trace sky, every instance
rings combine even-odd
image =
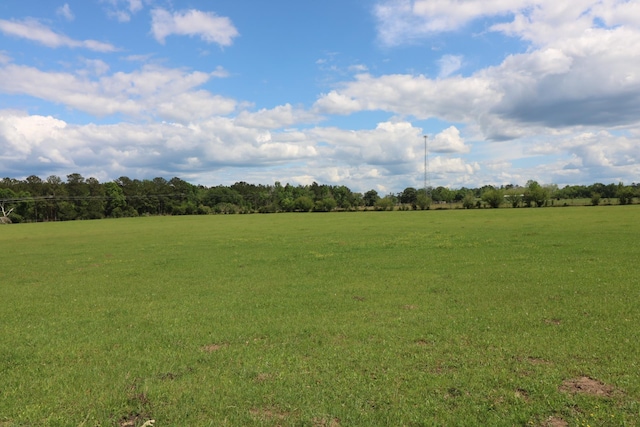
[[[1,0],[0,5],[0,176],[19,179],[76,173],[105,182],[124,176],[134,179],[177,178],[205,186],[230,185],[236,182],[346,185],[354,191],[400,192],[407,187],[423,187],[426,173],[428,185],[454,188],[512,184],[523,185],[529,180],[560,185],[640,182],[640,2],[620,0],[14,0]]]

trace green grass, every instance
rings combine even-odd
[[[550,209],[520,209],[186,217],[165,217],[0,226],[0,240],[5,254],[0,262],[0,426],[138,426],[153,418],[157,426],[319,426],[544,425],[551,416],[579,426],[635,425],[640,416],[640,280],[638,274],[640,206]],[[561,391],[563,380],[590,377],[615,389],[607,397]]]

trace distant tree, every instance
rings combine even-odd
[[[310,197],[306,196],[300,196],[294,200],[294,210],[304,212],[308,212],[314,208],[314,202]]]
[[[600,204],[601,198],[601,194],[596,192],[593,192],[591,196],[591,203],[593,206],[597,206]]]
[[[121,187],[115,182],[108,182],[104,184],[103,183],[106,200],[105,209],[105,215],[109,217],[120,217],[124,216],[126,205],[126,199],[123,191]]]
[[[518,187],[513,187],[505,190],[505,198],[508,203],[513,207],[511,208],[517,208],[523,200],[523,189]]]
[[[625,186],[621,181],[618,186],[616,195],[618,198],[621,205],[631,204],[635,196],[635,192],[633,188],[629,186]]]
[[[418,195],[418,191],[413,187],[406,187],[402,193],[400,193],[399,198],[400,203],[407,204],[411,205],[415,207],[417,202]]]
[[[375,206],[376,203],[380,198],[377,191],[372,189],[373,190],[370,190],[365,193],[363,199],[364,197],[365,206],[372,207],[370,206]]]
[[[416,207],[422,210],[428,210],[432,204],[432,200],[424,189],[423,189],[418,190],[418,191],[416,203]]]
[[[395,205],[395,198],[388,195],[382,198],[381,198],[376,202],[375,206],[377,210],[393,210],[393,209]]]
[[[8,208],[8,204],[13,204],[14,200],[16,196],[13,190],[9,188],[0,188],[0,208],[1,212],[0,219],[0,224],[9,224],[13,222],[9,216],[16,207]]]
[[[476,198],[474,193],[473,192],[469,192],[463,196],[462,202],[463,208],[467,209],[471,209],[475,207],[476,205]]]
[[[483,192],[482,196],[482,200],[486,203],[492,208],[499,208],[504,201],[504,193],[502,189],[491,188],[493,189],[488,189]]]
[[[313,210],[317,212],[329,212],[336,208],[337,204],[336,200],[334,198],[330,197],[325,197],[324,199],[320,200],[319,200],[314,203]]]
[[[354,202],[353,194],[349,188],[343,185],[337,186],[332,189],[333,198],[336,202],[336,206],[342,209],[348,209],[353,206]]]
[[[534,206],[541,207],[545,205],[548,199],[549,195],[548,190],[543,187],[536,181],[531,180],[527,182],[524,192],[523,200],[528,207]]]

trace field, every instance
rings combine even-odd
[[[0,226],[0,240],[5,254],[0,261],[0,426],[141,426],[155,419],[155,426],[473,426],[607,426],[636,425],[640,419],[640,236],[638,224],[640,205],[629,206],[565,208],[163,217]]]

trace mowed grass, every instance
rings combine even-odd
[[[616,207],[253,215],[146,218],[1,226],[0,239],[5,254],[0,261],[0,426],[138,426],[155,419],[155,426],[310,426],[553,425],[635,425],[640,417],[640,277],[638,273],[640,205]],[[600,390],[581,390],[565,382],[579,377],[600,385]]]

